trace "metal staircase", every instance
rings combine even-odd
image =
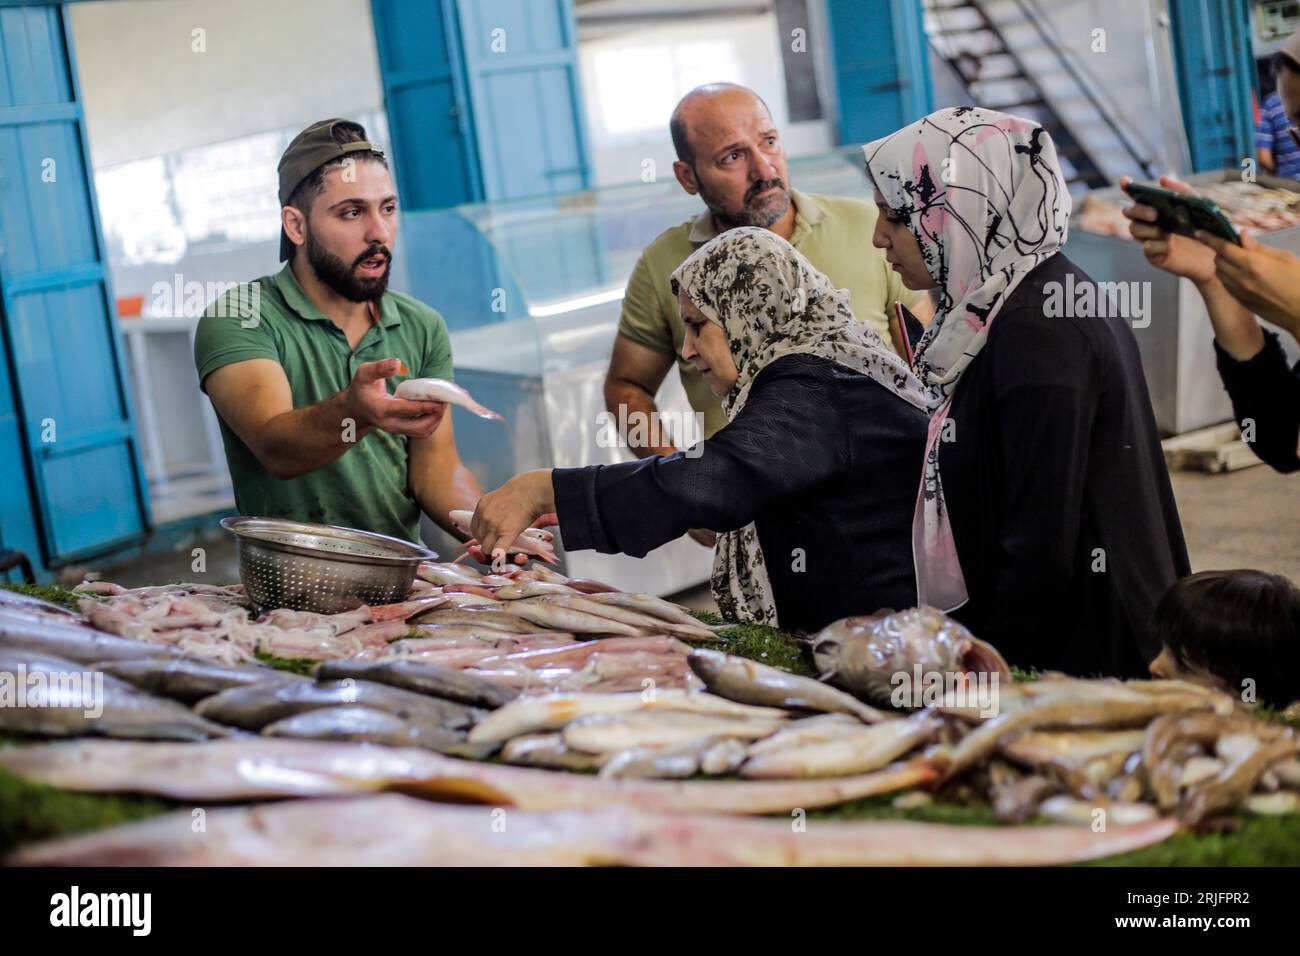
[[[976,105],[1033,119],[1045,127],[1053,138],[1068,183],[1077,190],[1108,186],[1111,181],[1058,111],[1047,92],[1025,62],[1022,48],[1008,42],[1006,31],[990,13],[988,0],[924,0],[927,34],[934,52],[953,70]],[[1135,168],[1150,172],[1151,165],[1117,125],[1083,77],[1043,25],[1044,13],[1030,0],[1002,0],[1004,16],[1009,8],[1020,24],[1032,25],[1036,46],[1053,54],[1053,62],[1074,93],[1087,99],[1096,124],[1105,124],[1108,137],[1116,139],[1131,157]]]

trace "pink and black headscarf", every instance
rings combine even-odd
[[[864,148],[868,173],[894,214],[903,219],[918,242],[928,270],[940,290],[935,318],[918,346],[914,371],[933,394],[933,412],[914,526],[919,602],[950,610],[965,602],[967,595],[946,512],[938,465],[938,448],[953,389],[966,367],[978,354],[1002,306],[1029,272],[1060,249],[1067,238],[1071,201],[1051,137],[1040,124],[1003,113],[971,107],[942,109]]]

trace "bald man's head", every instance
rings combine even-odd
[[[728,112],[738,106],[751,111],[756,104],[771,120],[771,114],[767,105],[757,93],[741,85],[732,83],[710,83],[694,88],[679,101],[670,118],[670,133],[678,160],[690,164],[695,163],[696,149],[690,138],[691,119],[702,120],[706,123],[716,119],[715,114]]]
[[[755,92],[730,83],[704,85],[688,93],[675,108],[670,124],[678,159],[673,165],[674,175],[687,193],[700,196],[711,211],[720,230],[746,225],[770,228],[780,223],[782,229],[794,222],[784,147],[768,107]]]

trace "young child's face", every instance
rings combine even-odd
[[[1221,690],[1227,690],[1226,683],[1220,678],[1206,671],[1198,669],[1185,669],[1180,666],[1174,654],[1165,646],[1149,666],[1149,672],[1158,679],[1181,680]]]

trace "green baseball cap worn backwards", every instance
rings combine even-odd
[[[338,117],[313,123],[297,135],[285,150],[278,165],[279,183],[279,200],[282,207],[287,205],[295,189],[316,170],[327,163],[354,153],[365,152],[384,156],[383,150],[367,140],[343,143],[336,142],[333,131],[337,123],[351,122]],[[286,261],[292,257],[295,246],[281,228],[280,261]]]

